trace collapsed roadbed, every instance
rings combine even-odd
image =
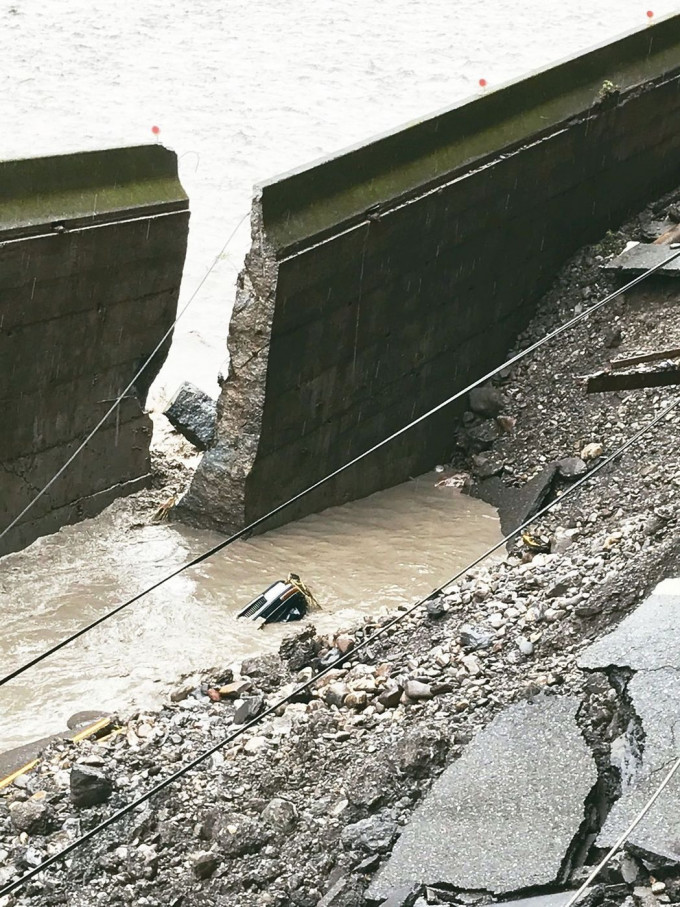
[[[664,585],[636,612],[658,581],[680,574],[676,497],[680,473],[678,420],[670,419],[532,527],[532,536],[550,538],[549,553],[519,541],[504,557],[476,570],[372,643],[369,638],[390,618],[385,615],[325,639],[309,625],[283,642],[280,652],[186,682],[163,710],[120,719],[120,731],[76,747],[62,740],[48,746],[37,769],[20,777],[0,795],[0,884],[20,876],[261,711],[364,639],[370,644],[308,692],[260,723],[140,809],[5,900],[3,907],[14,904],[273,905],[352,907],[363,905],[483,904],[512,896],[540,897],[576,887],[678,753],[674,732],[680,711],[673,693],[680,664],[680,610],[676,585]],[[646,283],[578,325],[566,343],[543,348],[500,380],[487,396],[500,400],[497,415],[470,411],[462,421],[450,472],[469,469],[476,484],[495,477],[504,487],[520,489],[558,460],[564,465],[547,493],[558,496],[572,477],[610,453],[667,404],[676,390],[665,388],[587,395],[579,379],[618,354],[679,343],[680,327],[675,279]],[[590,903],[642,905],[680,901],[678,784],[658,808],[589,894]],[[652,240],[680,191],[651,207],[599,245],[585,249],[562,271],[518,346],[534,341],[612,288],[615,278],[601,268],[631,240]]]

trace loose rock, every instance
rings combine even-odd
[[[105,802],[110,796],[113,790],[113,785],[110,779],[100,770],[92,766],[83,764],[77,764],[72,769],[70,775],[70,793],[73,804],[78,807],[90,807]]]

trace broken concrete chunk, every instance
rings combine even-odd
[[[257,716],[265,708],[265,700],[263,695],[256,695],[250,697],[244,698],[236,708],[233,718],[233,723],[236,725],[246,724]]]
[[[431,599],[426,602],[426,611],[429,618],[436,620],[444,616],[448,611],[448,606],[442,597]]]
[[[494,634],[487,631],[482,627],[466,624],[460,626],[458,640],[461,646],[472,649],[482,648],[488,648],[492,643],[494,639]]]
[[[479,479],[486,479],[500,474],[503,470],[504,465],[502,460],[497,456],[492,453],[480,452],[482,453],[472,455],[471,459],[474,475]]]
[[[601,443],[594,442],[585,445],[581,451],[581,460],[586,461],[596,459],[602,456],[604,451]]]
[[[252,682],[248,680],[242,679],[243,680],[234,681],[218,688],[218,691],[221,697],[232,699],[236,699],[241,697],[245,693],[252,689]]]
[[[412,700],[425,700],[433,698],[430,684],[421,682],[417,680],[407,680],[404,686],[404,692],[407,697]]]
[[[378,702],[387,708],[396,708],[399,704],[401,699],[402,691],[399,686],[394,686],[384,691],[378,698]]]
[[[279,648],[279,656],[292,672],[298,671],[305,667],[316,656],[317,648],[315,643],[316,631],[313,625],[309,624],[298,631],[284,637]]]
[[[113,788],[111,780],[100,770],[92,766],[84,764],[77,764],[71,769],[70,778],[70,789],[71,799],[76,807],[90,807],[105,802],[111,795]]]
[[[558,473],[561,478],[572,480],[583,476],[588,470],[587,464],[579,457],[567,457],[557,462]]]
[[[445,756],[448,742],[446,736],[435,730],[426,728],[420,729],[416,728],[406,734],[397,744],[395,748],[394,759],[396,766],[401,773],[413,777],[423,777],[431,771],[432,767],[443,763]]]
[[[520,636],[517,641],[517,645],[518,649],[522,655],[527,656],[531,655],[534,651],[534,647],[532,642],[524,636]]]
[[[517,421],[515,417],[506,415],[500,415],[496,418],[496,422],[500,429],[505,433],[513,432]]]
[[[478,658],[474,655],[470,654],[462,657],[461,662],[467,671],[472,676],[476,676],[480,674],[482,670],[482,665]]]
[[[461,429],[458,435],[459,444],[468,454],[472,455],[479,454],[490,449],[502,434],[502,430],[494,419],[490,419],[479,422],[474,422]]]
[[[660,264],[673,255],[673,251],[666,245],[639,243],[628,249],[603,266],[605,270],[631,276],[640,274]],[[680,276],[680,257],[677,257],[663,266],[655,273],[659,276],[665,276],[676,277]]]
[[[262,813],[262,819],[270,826],[284,833],[288,833],[292,831],[296,824],[298,819],[298,812],[296,807],[291,801],[281,798],[274,798],[267,804]]]
[[[211,851],[202,851],[191,855],[190,860],[192,870],[197,879],[203,880],[207,879],[214,873],[218,866],[220,861],[218,854]]]
[[[574,698],[551,698],[535,703],[520,703],[505,710],[468,745],[461,758],[447,768],[406,827],[394,849],[390,859],[369,890],[367,896],[381,900],[400,887],[418,882],[425,884],[442,883],[464,889],[482,889],[501,894],[536,885],[547,885],[558,879],[565,856],[584,819],[584,802],[597,778],[595,762],[574,720],[580,703]]]
[[[353,708],[359,711],[365,708],[368,704],[368,694],[364,691],[350,691],[344,698],[343,705],[348,708]]]
[[[611,349],[620,346],[623,339],[622,331],[620,327],[615,326],[611,327],[605,328],[602,335],[602,343],[605,348],[609,348]]]
[[[624,852],[621,856],[618,869],[624,883],[631,885],[635,883],[640,873],[640,867],[636,860],[629,854]]]
[[[188,441],[201,450],[205,450],[212,442],[215,434],[216,416],[216,402],[208,395],[195,385],[189,382],[184,382],[177,391],[164,413],[175,429],[181,433]]]
[[[384,809],[376,814],[345,827],[341,834],[341,840],[345,849],[371,853],[383,853],[387,852],[398,833],[398,827],[392,812],[388,809]]]
[[[475,489],[475,495],[498,509],[501,523],[501,530],[504,535],[511,533],[540,510],[548,500],[552,491],[558,464],[552,463],[546,467],[537,475],[524,485],[520,487],[508,486],[499,478],[495,476],[479,482]]]
[[[11,822],[15,830],[20,833],[24,832],[30,835],[39,834],[46,834],[50,831],[52,812],[48,804],[43,800],[31,800],[21,802],[15,802],[11,804],[9,809]]]

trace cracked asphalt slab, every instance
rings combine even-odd
[[[680,669],[680,579],[669,578],[657,585],[650,596],[614,630],[589,647],[579,658],[578,663],[580,667],[588,669],[604,669],[611,665],[638,670],[648,671],[665,668]]]
[[[623,780],[621,796],[613,806],[598,837],[597,845],[606,848],[611,847],[644,806],[680,754],[680,742],[677,731],[680,720],[680,579],[667,579],[656,587],[648,598],[612,632],[606,635],[585,651],[577,661],[580,667],[592,670],[628,669],[635,672],[628,683],[627,692],[644,736],[641,758],[634,758],[628,762],[629,770]],[[643,851],[674,861],[680,861],[680,778],[676,775],[648,814],[631,834],[629,844]],[[633,740],[628,740],[629,752],[634,750]]]
[[[394,848],[392,856],[368,892],[368,897],[387,897],[392,890],[408,883],[442,883],[463,889],[480,889],[503,894],[553,882],[559,875],[564,859],[584,820],[584,803],[597,779],[596,763],[575,721],[580,702],[576,697],[559,697],[515,704],[502,712],[470,742],[460,759],[446,769],[414,814]]]

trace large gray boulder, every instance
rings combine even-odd
[[[78,807],[89,807],[103,803],[109,798],[113,790],[113,785],[110,779],[100,770],[87,764],[75,764],[71,770],[70,777],[70,793],[73,804]]]
[[[215,435],[216,415],[216,401],[191,382],[184,382],[178,390],[164,413],[175,429],[181,433],[191,443],[200,450],[204,450],[211,445]]]

